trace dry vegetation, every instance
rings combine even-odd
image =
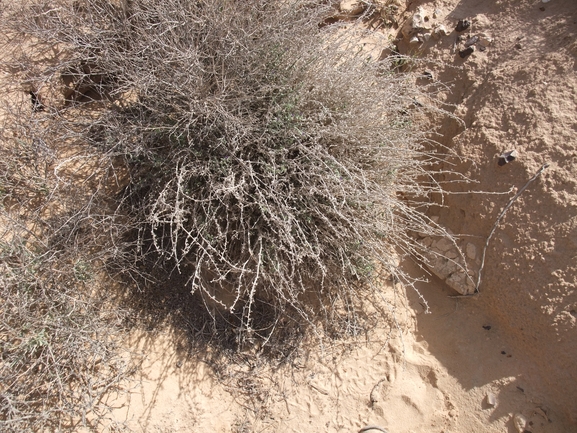
[[[217,332],[219,322],[235,339],[236,348],[266,342],[273,347],[290,328],[356,333],[362,325],[356,311],[357,300],[374,295],[380,279],[391,276],[407,279],[398,267],[398,255],[416,253],[410,232],[437,232],[419,211],[417,202],[439,188],[428,171],[435,158],[425,151],[427,136],[414,119],[426,108],[414,100],[420,93],[411,77],[396,70],[399,59],[371,60],[354,46],[356,36],[324,21],[332,9],[312,1],[197,2],[184,0],[114,2],[109,0],[55,1],[25,1],[4,11],[1,31],[8,36],[2,68],[10,78],[4,93],[25,95],[6,103],[2,139],[2,287],[0,427],[18,432],[49,425],[63,429],[71,419],[85,424],[106,413],[99,396],[111,390],[127,373],[110,335],[123,327],[123,309],[103,301],[116,298],[101,283],[112,277],[136,288],[135,295],[172,289],[161,281],[179,281],[177,290],[196,293],[189,301],[206,307],[205,325]]]

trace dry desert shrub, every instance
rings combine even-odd
[[[11,69],[34,88],[30,91],[42,102],[43,125],[49,125],[51,142],[80,137],[90,151],[121,160],[129,173],[126,187],[118,197],[127,233],[139,233],[134,260],[121,262],[129,270],[146,255],[155,255],[155,266],[187,276],[187,284],[213,312],[215,307],[239,314],[238,335],[253,338],[252,310],[258,298],[279,315],[291,310],[310,323],[320,310],[328,320],[347,306],[383,275],[399,274],[396,255],[414,252],[415,246],[409,232],[435,231],[413,203],[438,188],[427,171],[433,157],[424,150],[426,135],[415,120],[425,108],[414,99],[421,95],[410,76],[395,71],[395,59],[371,60],[356,44],[356,36],[342,26],[322,24],[331,10],[318,1],[239,1],[137,0],[116,2],[107,0],[51,1],[34,0],[16,7],[17,25],[4,30],[16,40],[57,53],[30,68],[31,55],[16,56]],[[311,294],[322,302],[311,302]]]
[[[333,10],[322,1],[62,0],[25,0],[4,9],[0,30],[7,36],[2,67],[12,77],[6,88],[19,88],[29,100],[29,116],[12,115],[14,128],[28,131],[22,141],[31,152],[39,143],[58,160],[49,168],[54,184],[49,197],[65,204],[56,222],[43,229],[48,239],[59,239],[40,252],[39,271],[27,286],[60,287],[51,283],[58,273],[42,273],[72,250],[90,266],[105,262],[107,269],[149,283],[155,274],[177,275],[216,320],[216,315],[228,312],[238,343],[268,340],[288,315],[318,331],[353,321],[358,300],[374,293],[385,276],[409,281],[397,264],[399,256],[419,253],[411,232],[439,234],[419,209],[429,193],[441,191],[430,170],[437,157],[428,152],[428,131],[422,131],[419,121],[428,105],[411,75],[398,72],[399,58],[373,59],[357,44],[360,34],[326,20]],[[18,253],[4,258],[3,297],[19,299],[10,280],[11,270],[25,265],[21,254],[28,244],[20,241]],[[81,187],[66,177],[58,158],[68,161],[93,161],[95,173],[84,173]],[[269,327],[256,324],[254,310],[266,308],[272,319]],[[18,417],[4,396],[1,416],[9,420]],[[78,326],[70,326],[70,342],[83,335]],[[67,296],[78,281],[70,279],[59,296]],[[38,387],[64,378],[57,376],[37,381]],[[5,323],[15,320],[11,308],[4,308]],[[89,314],[98,304],[87,303],[81,313]],[[4,188],[15,188],[16,182],[6,180]],[[27,303],[36,302],[36,288]],[[64,309],[53,317],[69,314]]]
[[[48,169],[53,162],[51,156],[41,152],[25,131],[5,121],[2,126],[0,157],[0,187],[2,192],[0,211],[0,430],[6,432],[49,431],[75,430],[80,425],[96,427],[110,412],[102,397],[121,388],[129,372],[129,364],[119,349],[117,332],[122,331],[125,314],[116,307],[112,308],[105,293],[94,291],[98,280],[96,267],[101,252],[84,248],[89,231],[82,230],[90,225],[84,203],[75,209],[65,206],[64,194]],[[21,119],[30,116],[20,112]]]

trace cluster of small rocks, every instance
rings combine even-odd
[[[484,16],[475,17],[473,21],[466,19],[459,20],[453,29],[448,30],[444,23],[445,18],[442,10],[438,9],[430,10],[420,6],[411,17],[407,19],[401,30],[403,38],[408,41],[410,45],[418,46],[426,43],[432,39],[437,40],[449,35],[454,31],[456,33],[454,46],[458,48],[459,56],[464,59],[470,56],[475,50],[484,51],[493,41],[492,37],[488,34],[481,31],[473,33],[470,31],[476,27],[482,27]]]
[[[428,41],[432,38],[439,39],[449,33],[444,25],[439,22],[441,17],[441,12],[438,8],[433,11],[429,11],[419,6],[411,18],[407,20],[401,30],[403,37],[408,40],[410,44],[422,44]]]

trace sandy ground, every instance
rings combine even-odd
[[[515,419],[526,419],[526,432],[577,432],[576,388],[577,366],[575,259],[577,251],[576,110],[577,3],[571,0],[510,0],[413,1],[397,15],[400,26],[395,36],[402,38],[401,27],[422,6],[435,24],[444,25],[448,35],[411,45],[406,37],[398,42],[401,51],[425,59],[427,69],[449,89],[438,94],[465,123],[447,119],[442,126],[439,141],[465,159],[454,159],[459,171],[479,183],[457,186],[453,189],[499,192],[513,191],[505,195],[471,194],[448,196],[447,207],[431,209],[442,225],[467,238],[480,252],[498,214],[515,192],[546,162],[551,165],[510,208],[489,245],[480,294],[470,297],[450,297],[458,294],[434,277],[418,287],[432,308],[429,315],[414,292],[410,291],[398,303],[398,328],[377,327],[360,343],[304,346],[289,364],[273,367],[265,363],[237,362],[229,368],[217,367],[209,354],[179,350],[174,333],[151,335],[134,334],[131,347],[139,347],[143,362],[128,400],[120,395],[114,421],[141,432],[312,432],[355,432],[368,425],[377,425],[391,432],[518,432]],[[479,34],[485,45],[464,59],[459,54],[467,39]],[[515,161],[498,167],[498,154],[515,149],[519,154]],[[473,25],[462,33],[453,31],[459,20],[469,19]]]
[[[407,310],[397,316],[402,335],[397,331],[388,340],[389,328],[384,325],[373,330],[363,342],[334,344],[322,349],[316,344],[302,349],[290,364],[275,369],[265,363],[252,364],[237,360],[224,371],[217,369],[209,354],[193,354],[174,345],[174,334],[168,333],[149,339],[140,334],[135,335],[144,360],[127,405],[125,395],[119,398],[115,421],[141,432],[179,432],[202,431],[229,432],[321,432],[356,432],[368,425],[381,426],[391,432],[516,432],[512,419],[515,414],[526,416],[530,432],[572,432],[562,407],[541,391],[542,375],[524,354],[511,345],[505,329],[501,328],[484,311],[478,298],[450,298],[455,293],[436,280],[418,287],[429,303],[431,314],[426,314],[415,292],[407,293]],[[495,396],[495,406],[488,403],[488,395]]]

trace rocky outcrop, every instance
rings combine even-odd
[[[462,295],[469,295],[475,293],[476,283],[476,277],[477,273],[472,269],[478,269],[480,262],[478,258],[477,249],[473,243],[462,241],[454,241],[446,237],[428,237],[421,238],[419,242],[424,248],[425,263],[428,269],[452,288]]]

